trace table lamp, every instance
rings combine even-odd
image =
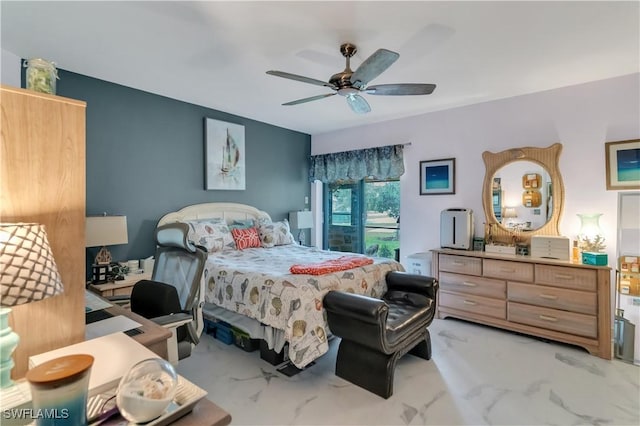
[[[602,252],[606,247],[604,243],[605,241],[602,231],[599,224],[599,218],[603,215],[599,213],[593,214],[577,214],[581,222],[581,227],[578,235],[579,247],[582,252]]]
[[[304,211],[293,211],[289,213],[289,220],[291,228],[299,230],[298,238],[300,245],[304,245],[305,239],[304,229],[309,229],[313,228],[313,215],[311,211],[306,210]]]
[[[106,246],[127,244],[128,240],[126,216],[108,216],[105,214],[101,216],[92,216],[86,217],[86,231],[85,236],[86,242],[85,247],[101,247],[95,258],[92,268],[92,283],[99,283],[106,282],[112,257]]]
[[[37,301],[63,293],[63,285],[43,225],[32,223],[0,223],[0,380],[0,387],[4,388],[13,385],[10,376],[14,364],[12,355],[19,341],[19,336],[8,326],[8,316],[11,311],[10,307]]]
[[[508,219],[513,219],[517,218],[517,212],[515,208],[516,207],[505,207],[505,208],[502,215],[503,221],[503,225],[507,226],[505,225],[509,222]]]

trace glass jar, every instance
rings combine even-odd
[[[43,93],[52,94],[56,94],[56,80],[58,79],[57,70],[54,63],[38,58],[32,58],[24,62],[24,66],[27,68],[26,75],[26,85],[27,89]]]
[[[87,426],[87,399],[91,368],[95,357],[85,354],[76,354],[61,357],[43,363],[29,370],[25,376],[30,385],[36,426]]]
[[[146,423],[160,416],[173,399],[178,385],[178,377],[173,366],[168,362],[159,358],[154,358],[141,361],[133,366],[120,380],[117,392],[116,403],[122,416],[131,422],[138,423]]]

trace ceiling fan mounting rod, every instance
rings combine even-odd
[[[356,45],[349,43],[345,43],[340,46],[340,51],[342,55],[346,58],[346,67],[342,72],[335,74],[330,78],[329,82],[335,86],[338,90],[338,94],[346,96],[344,89],[349,89],[352,87],[352,83],[350,79],[353,72],[350,67],[350,59],[357,51]],[[347,91],[350,93],[353,92],[357,92],[357,89]]]
[[[357,47],[353,44],[349,43],[345,43],[340,46],[340,51],[342,55],[348,59],[349,58],[353,56],[357,51]]]

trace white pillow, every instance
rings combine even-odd
[[[259,234],[262,246],[267,248],[282,245],[286,245],[295,243],[295,240],[290,231],[289,223],[286,219],[282,221],[277,222],[263,221],[258,222],[258,234]]]
[[[186,222],[189,226],[189,231],[188,238],[198,245],[204,246],[209,253],[225,250],[232,250],[236,249],[236,243],[226,223],[221,219],[210,219],[208,220],[195,220]]]

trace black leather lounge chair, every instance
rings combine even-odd
[[[431,359],[431,345],[428,327],[434,318],[438,285],[436,278],[393,271],[387,274],[386,281],[388,289],[381,300],[345,292],[331,291],[324,298],[323,305],[327,312],[328,323],[332,333],[342,338],[338,352],[336,366],[336,375],[384,398],[389,398],[393,392],[394,371],[397,360],[407,352],[427,360]]]

